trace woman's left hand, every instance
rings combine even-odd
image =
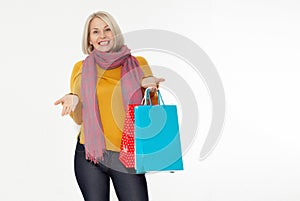
[[[156,90],[158,85],[160,84],[158,83],[165,81],[165,79],[163,78],[159,78],[152,76],[151,77],[147,77],[142,80],[141,84],[143,88],[147,88],[150,87],[153,89],[150,91]]]

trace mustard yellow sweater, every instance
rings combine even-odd
[[[106,149],[114,151],[120,151],[120,147],[123,127],[123,125],[125,118],[125,111],[123,106],[120,80],[121,72],[121,66],[110,70],[104,70],[98,66],[97,71],[97,75],[98,79],[97,86],[97,94],[98,102],[103,128],[106,144]],[[78,61],[75,65],[73,69],[70,82],[70,86],[71,92],[79,96],[79,99],[81,100],[80,88],[81,84],[82,61]],[[82,113],[81,115],[82,105],[80,101],[76,108],[74,112],[70,115],[77,124],[81,125],[80,132],[80,143],[84,145],[84,133],[82,121]],[[136,58],[141,68],[144,73],[144,77],[152,76],[152,72],[147,62],[143,57],[137,56]]]

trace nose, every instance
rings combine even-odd
[[[102,31],[101,30],[99,36],[100,34],[100,38],[105,38],[106,36],[104,32]]]

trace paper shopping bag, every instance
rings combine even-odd
[[[135,162],[134,133],[134,107],[140,104],[129,104],[127,107],[125,121],[122,135],[120,151],[119,159],[123,164],[126,168],[135,168]]]
[[[134,107],[134,133],[135,155],[135,165],[136,173],[143,173],[151,171],[160,171],[183,170],[183,166],[181,146],[177,110],[176,105],[165,105],[161,97],[160,91],[158,89],[158,99],[159,105],[139,105]],[[146,94],[146,99],[150,96]],[[144,102],[148,104],[147,100]]]
[[[127,106],[125,120],[122,135],[120,151],[119,159],[126,168],[135,168],[135,158],[134,131],[134,107],[142,104],[143,103],[139,104],[130,104]],[[151,101],[151,104],[155,105],[158,104],[158,97],[157,93],[151,92],[149,92],[150,96],[148,97],[150,97],[148,101]],[[142,89],[142,92],[144,97],[143,101],[145,101],[146,94],[144,89]]]

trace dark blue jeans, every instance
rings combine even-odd
[[[75,174],[78,184],[83,195],[85,201],[109,201],[110,183],[110,178],[114,186],[117,197],[118,197],[119,201],[148,201],[148,195],[147,184],[146,179],[144,174],[137,174],[125,173],[126,169],[121,163],[118,159],[119,152],[107,151],[104,155],[104,160],[104,164],[100,164],[96,165],[85,159],[85,149],[83,145],[77,142],[75,154]],[[112,164],[114,168],[108,168],[111,166],[103,165],[105,164]],[[129,168],[127,172],[132,172]]]

